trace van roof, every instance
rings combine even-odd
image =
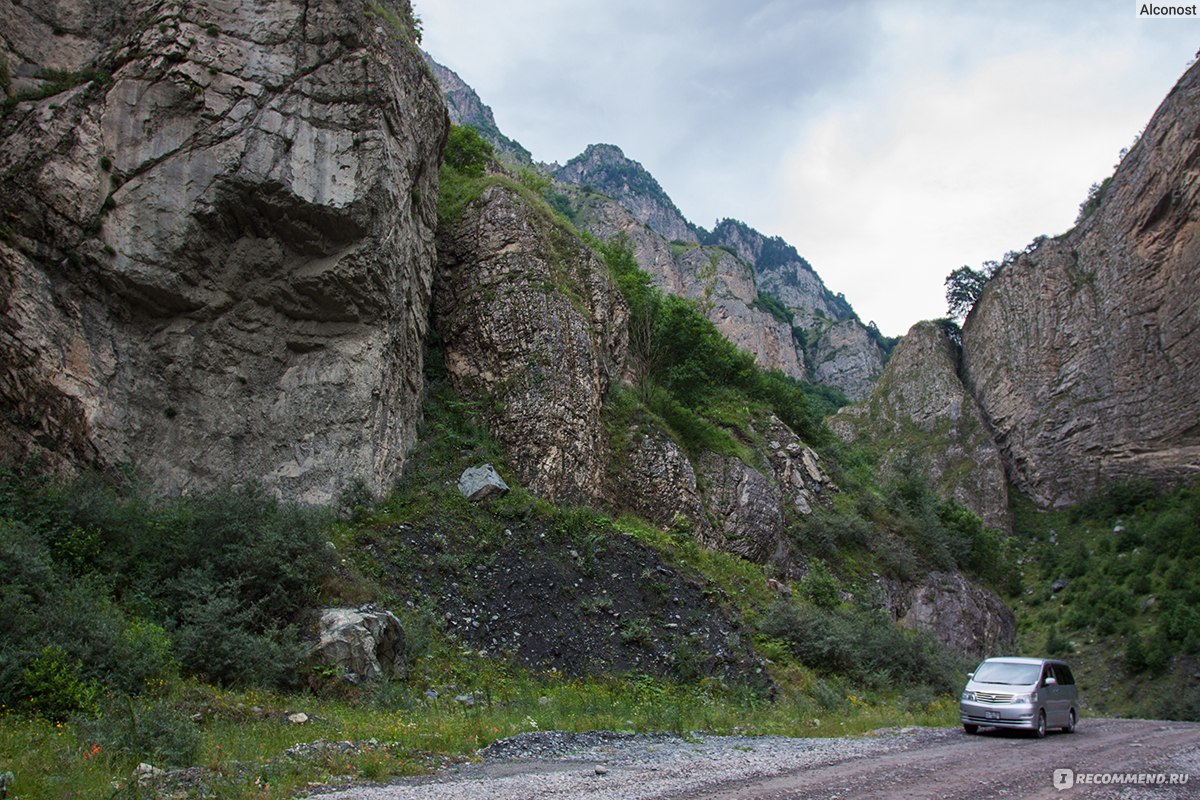
[[[994,657],[986,659],[984,663],[995,662],[999,662],[1021,664],[1040,665],[1049,662],[1057,662],[1058,659],[1022,657],[1013,656],[1011,657]]]

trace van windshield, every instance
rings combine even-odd
[[[1042,667],[1038,664],[1028,664],[1005,662],[990,661],[982,664],[976,672],[973,679],[977,683],[1020,685],[1028,685],[1038,682]]]

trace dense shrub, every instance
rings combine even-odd
[[[184,711],[164,701],[136,699],[126,697],[112,699],[98,716],[76,719],[82,739],[105,750],[148,759],[158,766],[186,766],[194,763],[199,754],[202,738],[198,727]]]
[[[787,642],[800,662],[822,673],[844,675],[857,682],[878,687],[893,687],[899,685],[926,685],[938,691],[952,691],[957,687],[962,668],[961,661],[923,634],[899,629],[881,612],[802,606],[781,600],[769,610],[761,625],[762,633]]]
[[[99,687],[95,682],[86,680],[82,676],[82,664],[60,647],[53,645],[44,648],[23,670],[21,683],[23,704],[31,711],[46,718],[61,721],[78,712],[89,712],[95,710]]]
[[[927,569],[959,569],[994,583],[1006,583],[1012,571],[1007,570],[1003,536],[1000,532],[986,528],[979,517],[953,499],[942,499],[930,488],[926,479],[915,470],[902,470],[903,475],[887,486],[888,505],[906,539],[915,546]]]
[[[20,685],[16,679],[48,643],[83,664],[81,679],[100,681],[118,692],[139,693],[172,675],[178,663],[191,674],[222,683],[287,685],[295,679],[300,650],[296,626],[303,611],[316,604],[319,586],[330,565],[322,533],[328,520],[323,514],[282,504],[253,486],[179,498],[154,498],[134,481],[111,482],[89,475],[68,482],[7,471],[0,473],[0,567],[8,577],[0,595],[0,688]]]
[[[443,154],[443,162],[464,176],[477,177],[483,174],[487,166],[494,158],[493,148],[477,131],[468,126],[452,125]]]

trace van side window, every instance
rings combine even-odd
[[[1053,665],[1054,673],[1059,684],[1064,685],[1073,685],[1075,682],[1072,674],[1070,668],[1065,665]]]

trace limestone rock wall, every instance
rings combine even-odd
[[[47,87],[47,69],[93,69],[60,94],[17,103],[0,121],[0,394],[0,447],[11,459],[40,454],[71,462],[135,463],[163,490],[185,490],[250,479],[263,480],[284,497],[309,502],[327,501],[351,475],[380,490],[398,476],[419,415],[422,356],[432,273],[438,161],[448,122],[440,94],[410,36],[361,4],[319,0],[195,4],[81,1],[0,6],[13,92]],[[396,2],[399,20],[410,14],[407,3]]]
[[[570,160],[566,165],[553,170],[555,178],[566,183],[588,186],[611,197],[631,212],[636,219],[667,240],[694,241],[696,236],[692,227],[654,178],[641,164],[626,157],[618,146],[607,144],[588,145],[583,153]]]
[[[450,376],[461,395],[480,401],[491,432],[505,449],[524,486],[551,501],[592,503],[602,496],[608,456],[607,439],[601,420],[601,405],[610,384],[620,376],[627,347],[627,307],[600,260],[588,247],[528,205],[514,189],[494,184],[466,208],[461,218],[441,234],[440,265],[435,307]]]
[[[1170,94],[1110,181],[1099,208],[1074,230],[1023,255],[990,282],[963,326],[964,374],[995,432],[1015,485],[1045,507],[1075,503],[1106,482],[1140,475],[1163,483],[1200,476],[1200,166],[1200,66],[1193,66]]]
[[[958,572],[934,572],[920,583],[909,585],[886,583],[882,586],[889,612],[899,625],[925,632],[952,650],[976,658],[1008,654],[1016,639],[1015,615],[996,594],[987,588],[973,584]]]

